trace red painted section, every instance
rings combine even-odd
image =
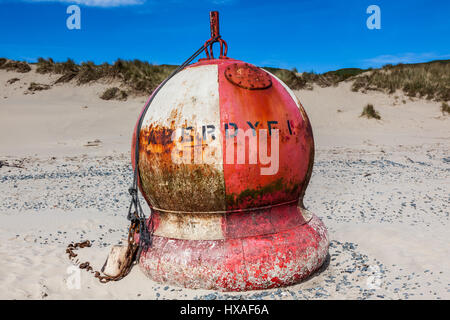
[[[226,68],[231,62],[219,63],[219,89],[221,112],[221,127],[223,139],[224,169],[225,184],[227,196],[241,196],[241,202],[237,204],[231,203],[227,198],[227,209],[250,208],[276,204],[292,200],[298,199],[303,181],[307,173],[310,155],[310,146],[307,140],[306,125],[295,102],[279,82],[272,77],[272,86],[262,90],[249,90],[236,86],[226,79],[224,72]],[[259,122],[257,129],[268,129],[268,121],[278,121],[273,127],[280,130],[279,145],[279,171],[273,175],[261,175],[260,168],[268,165],[254,164],[226,164],[225,158],[226,152],[225,123],[235,123],[238,127],[246,130],[250,128],[248,122],[254,123]],[[249,190],[254,193],[274,184],[275,187],[255,198],[251,196],[245,197],[245,191]],[[287,122],[290,121],[292,134],[289,130]],[[248,156],[248,142],[245,149]],[[270,152],[270,142],[268,142],[268,152]]]
[[[293,204],[274,207],[259,210],[239,212],[226,214],[225,221],[222,225],[225,238],[228,239],[261,235],[279,232],[291,229],[306,223],[296,203]]]

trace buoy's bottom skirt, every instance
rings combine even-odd
[[[237,291],[258,290],[291,285],[297,283],[307,277],[319,268],[326,259],[329,243],[325,226],[317,216],[311,214],[311,219],[306,223],[276,233],[237,238],[214,240],[188,240],[154,236],[152,247],[141,255],[140,266],[143,272],[154,281],[167,284],[194,289],[210,289],[224,291]]]

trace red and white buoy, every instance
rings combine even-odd
[[[140,268],[154,281],[185,287],[233,291],[264,289],[295,284],[319,268],[325,260],[328,250],[327,231],[321,220],[304,208],[303,198],[312,170],[314,154],[314,144],[311,126],[303,107],[292,91],[274,75],[253,65],[227,57],[226,43],[221,39],[221,56],[216,60],[206,46],[207,57],[176,74],[157,93],[144,116],[139,136],[139,156],[140,188],[153,213],[154,236],[152,246],[140,255]],[[212,35],[219,35],[217,12],[211,14]]]

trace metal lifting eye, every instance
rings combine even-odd
[[[219,13],[216,11],[212,11],[210,14],[210,18],[211,38],[205,42],[204,46],[206,55],[208,60],[210,59],[214,59],[213,50],[213,45],[216,41],[220,43],[220,54],[219,59],[228,59],[227,55],[228,47],[226,42],[221,38],[219,28]],[[199,60],[204,60],[203,58]],[[211,41],[215,39],[215,41]]]

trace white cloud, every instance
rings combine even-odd
[[[29,0],[26,2],[35,2],[33,3],[42,2],[55,2],[60,3],[75,4],[88,6],[95,7],[115,7],[124,6],[141,5],[145,3],[145,0]]]
[[[367,59],[363,61],[366,65],[371,66],[379,66],[387,64],[410,63],[417,63],[431,61],[431,60],[448,59],[450,58],[450,54],[443,55],[439,55],[434,53],[428,52],[430,53],[408,53],[393,55],[381,55],[373,58]]]

